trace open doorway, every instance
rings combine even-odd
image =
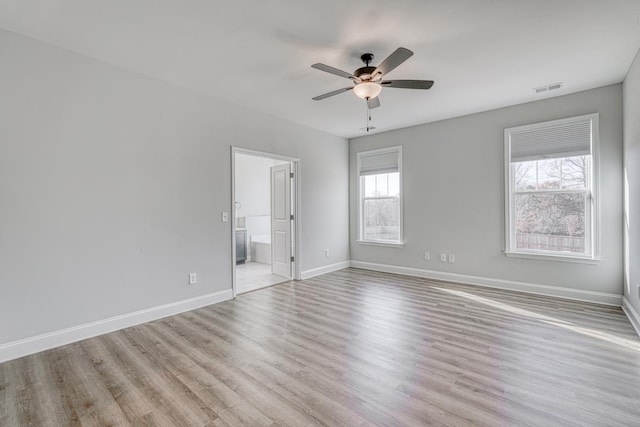
[[[298,160],[281,156],[232,147],[232,196],[233,204],[232,221],[234,230],[232,239],[234,295],[244,293],[291,280],[298,277],[298,260],[296,256],[297,219],[296,215],[297,199],[297,178]]]

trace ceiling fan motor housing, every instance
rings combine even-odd
[[[362,79],[363,80],[368,80],[376,69],[376,67],[370,66],[366,66],[358,69],[353,73],[354,76]]]
[[[362,67],[356,70],[353,74],[354,76],[363,80],[369,80],[373,73],[376,68],[368,65],[373,61],[374,55],[371,53],[363,53],[360,58],[365,63],[365,67]]]

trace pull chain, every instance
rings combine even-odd
[[[372,125],[372,121],[371,110],[368,105],[368,102],[366,102],[366,112],[365,127],[359,129],[367,132],[367,133],[377,128],[373,126]],[[365,99],[365,101],[369,101],[367,100]]]
[[[365,128],[366,132],[369,132],[369,128],[370,112],[368,106],[369,105],[365,103],[366,107],[366,111]]]

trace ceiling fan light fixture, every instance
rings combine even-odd
[[[354,86],[353,91],[358,98],[367,99],[372,99],[378,96],[382,90],[382,86],[377,83],[368,81],[357,84],[358,85]]]

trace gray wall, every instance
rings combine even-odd
[[[618,84],[583,92],[354,139],[350,141],[351,235],[351,260],[362,261],[445,272],[610,293],[622,294],[622,86]],[[596,265],[514,258],[504,256],[504,178],[503,129],[509,127],[580,115],[600,112],[602,261]],[[404,205],[405,246],[401,249],[360,245],[356,241],[356,155],[358,151],[396,145],[403,145]],[[456,254],[455,264],[440,263],[439,252]],[[423,261],[424,251],[431,251],[431,261]]]
[[[624,114],[624,168],[626,176],[628,200],[625,207],[625,232],[626,261],[625,270],[626,274],[625,281],[625,295],[636,311],[640,313],[640,299],[638,295],[638,287],[640,283],[640,52],[639,50],[623,84]]]
[[[231,223],[220,222],[221,211],[233,212],[230,197],[230,145],[301,158],[302,222],[302,271],[348,260],[348,145],[346,140],[204,96],[6,31],[0,31],[0,118],[0,344],[109,317],[231,288]],[[198,285],[187,286],[187,273],[198,272]],[[324,248],[330,248],[331,257],[324,258]]]

